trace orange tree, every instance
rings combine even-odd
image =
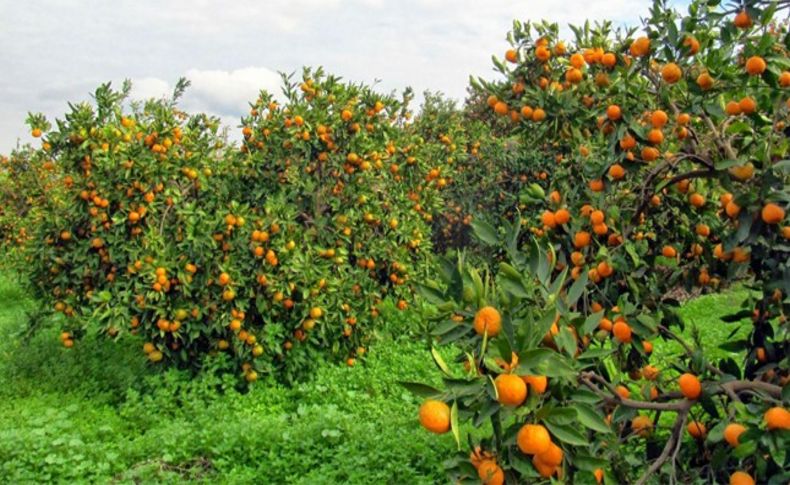
[[[28,145],[15,150],[8,156],[0,157],[0,243],[6,250],[6,259],[24,254],[23,249],[31,239],[35,226],[41,215],[41,211],[53,197],[57,197],[59,176],[59,167],[49,159],[45,151],[37,151]]]
[[[420,392],[434,396],[420,410],[421,421],[430,431],[459,433],[458,423],[469,419],[476,427],[490,421],[493,434],[453,460],[450,472],[457,478],[479,478],[488,483],[557,476],[616,483],[681,480],[784,483],[788,478],[787,431],[790,427],[788,405],[788,228],[785,213],[788,203],[788,89],[790,82],[787,26],[772,19],[790,7],[788,2],[749,1],[719,8],[718,2],[692,2],[683,16],[656,0],[642,30],[613,30],[610,23],[572,27],[574,42],[560,42],[556,24],[514,24],[504,61],[494,60],[505,81],[474,83],[488,94],[488,104],[521,140],[522,159],[532,173],[547,173],[535,181],[547,196],[534,186],[523,200],[524,218],[501,228],[479,222],[475,231],[504,257],[492,282],[463,265],[445,264],[444,281],[426,285],[424,292],[440,309],[434,333],[442,342],[456,341],[465,348],[466,375],[460,375],[439,361],[447,384],[445,392],[418,386]],[[724,343],[725,349],[744,353],[744,361],[712,360],[701,348],[678,337],[677,294],[680,289],[714,289],[739,278],[753,291],[740,312],[725,319],[734,322],[749,316],[752,325],[747,339]],[[677,340],[685,352],[662,370],[650,361],[654,339]]]
[[[419,113],[407,130],[414,133],[426,142],[422,146],[430,152],[420,155],[429,160],[444,161],[446,165],[432,168],[438,174],[440,185],[447,187],[443,192],[444,208],[438,212],[433,221],[434,250],[439,253],[449,249],[462,247],[476,256],[482,256],[489,253],[489,248],[481,248],[471,233],[477,217],[482,214],[499,214],[509,219],[513,219],[519,197],[529,190],[527,173],[519,171],[523,166],[518,158],[520,154],[508,140],[507,136],[493,136],[497,131],[490,126],[487,119],[468,105],[459,110],[453,102],[437,94],[427,93]]]
[[[204,355],[227,355],[249,382],[266,372],[289,381],[322,357],[339,358],[351,365],[365,353],[381,298],[392,295],[401,311],[409,307],[411,278],[424,276],[431,247],[429,223],[436,208],[441,206],[440,181],[430,173],[428,155],[434,151],[414,135],[404,131],[410,93],[400,100],[306,69],[300,84],[285,80],[285,104],[281,106],[265,91],[252,103],[250,116],[243,118],[241,150],[226,143],[215,118],[181,112],[174,103],[188,84],[179,82],[173,99],[125,104],[130,85],[117,92],[106,85],[96,91],[94,104],[75,105],[53,131],[40,115],[28,119],[35,135],[43,136],[42,148],[25,156],[27,160],[44,160],[58,169],[53,181],[57,190],[48,198],[20,271],[28,275],[37,296],[65,317],[61,339],[68,348],[88,329],[115,337],[125,331],[144,336],[143,352],[152,363],[163,361],[184,367],[201,368]]]
[[[411,300],[411,280],[425,276],[431,254],[430,223],[440,203],[444,182],[430,173],[434,168],[426,154],[426,143],[402,130],[408,116],[409,91],[400,99],[380,94],[365,86],[348,84],[319,70],[305,69],[299,82],[284,78],[284,105],[265,92],[251,105],[250,115],[242,119],[243,141],[230,186],[239,192],[233,196],[246,210],[247,225],[239,230],[239,250],[229,255],[234,264],[228,274],[245,302],[237,305],[246,315],[243,327],[260,328],[279,365],[292,361],[299,369],[327,353],[341,357],[351,366],[363,355],[374,332],[379,303],[388,296],[394,299],[398,308],[405,311]],[[443,169],[443,161],[438,161],[435,169]]]

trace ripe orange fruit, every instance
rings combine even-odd
[[[734,218],[738,216],[741,210],[741,208],[734,200],[730,200],[725,206],[725,212],[730,218]]]
[[[506,60],[512,63],[516,63],[518,58],[518,54],[517,50],[513,49],[510,49],[506,51],[505,56]]]
[[[565,80],[572,84],[577,84],[581,82],[583,78],[583,74],[580,70],[575,68],[572,68],[565,72]]]
[[[653,425],[653,423],[650,417],[642,415],[638,415],[632,419],[631,426],[635,433],[641,436],[645,436],[651,432]]]
[[[625,175],[625,170],[622,166],[618,164],[613,164],[609,169],[609,174],[614,180],[618,180],[622,179]]]
[[[664,140],[664,136],[663,132],[659,129],[653,129],[648,132],[647,138],[648,142],[654,145],[660,145]]]
[[[766,62],[759,56],[752,56],[746,61],[745,68],[748,74],[753,75],[761,75],[765,71],[766,67]]]
[[[782,429],[786,430],[790,429],[790,411],[787,410],[781,407],[774,407],[767,410],[764,415],[764,420],[768,430]]]
[[[655,366],[647,365],[642,368],[642,374],[645,379],[650,380],[654,380],[658,377],[659,371]]]
[[[223,272],[224,273],[221,273],[218,279],[218,283],[223,286],[229,284],[231,279],[229,275],[228,274]]]
[[[740,104],[736,101],[729,101],[725,106],[725,111],[728,115],[732,116],[736,116],[740,114],[741,112]]]
[[[503,101],[499,101],[495,104],[494,109],[495,113],[496,113],[503,116],[508,114],[510,110],[509,109],[508,105],[504,102]]]
[[[621,320],[614,323],[613,328],[613,335],[619,342],[624,343],[630,343],[632,339],[632,331],[630,326],[624,321]]]
[[[683,41],[683,46],[687,48],[690,55],[694,55],[699,52],[700,45],[698,40],[692,36],[686,36]]]
[[[650,42],[649,38],[645,37],[640,37],[633,41],[629,49],[632,56],[636,57],[640,57],[644,56],[648,54],[650,49]]]
[[[696,421],[691,421],[687,426],[687,432],[695,439],[705,439],[707,432],[706,426],[702,422]]]
[[[323,314],[323,310],[319,307],[313,307],[312,309],[311,307],[309,314],[312,319],[316,319],[320,318]]]
[[[600,224],[604,223],[605,217],[605,215],[603,211],[599,210],[594,210],[594,211],[590,213],[590,220],[591,224],[595,225],[596,224]]]
[[[714,83],[714,79],[713,79],[708,72],[703,72],[697,77],[696,81],[699,87],[703,90],[708,90],[712,88]]]
[[[474,328],[476,333],[481,336],[487,332],[489,337],[494,337],[498,335],[501,329],[501,316],[498,310],[490,305],[479,309],[474,318]]]
[[[601,318],[599,322],[598,328],[607,332],[611,331],[613,327],[613,323],[609,319],[605,318]]]
[[[620,107],[617,105],[611,105],[607,108],[606,115],[607,113],[607,118],[612,121],[616,121],[620,119],[622,114],[621,111]]]
[[[697,208],[698,208],[702,207],[705,203],[705,197],[698,193],[693,193],[689,195],[689,201],[691,205]]]
[[[761,214],[762,220],[767,224],[777,224],[783,220],[785,216],[785,210],[777,204],[773,203],[766,203],[762,209]]]
[[[541,221],[543,225],[550,228],[554,228],[557,224],[556,218],[554,213],[546,209],[541,215]]]
[[[551,477],[556,471],[558,468],[544,463],[538,458],[538,455],[534,455],[532,461],[533,465],[538,472],[541,477],[547,478]]]
[[[589,232],[583,231],[578,231],[574,236],[574,244],[575,248],[580,249],[585,247],[589,245],[591,241],[591,236]]]
[[[677,251],[674,247],[669,245],[665,245],[662,249],[662,255],[667,258],[675,258],[677,255]]]
[[[661,110],[655,110],[651,115],[651,125],[655,128],[662,128],[668,121],[668,117],[667,113]]]
[[[547,377],[538,375],[526,375],[521,377],[525,384],[527,384],[532,391],[538,394],[542,394],[547,388]]]
[[[658,159],[660,155],[660,153],[658,149],[654,147],[647,146],[642,149],[641,154],[641,158],[645,161],[650,162],[654,161]]]
[[[521,405],[527,397],[527,384],[519,377],[512,374],[500,374],[495,380],[495,384],[498,396],[498,402],[505,406],[511,406],[515,407]]]
[[[493,460],[483,460],[477,468],[479,477],[484,485],[500,485],[504,484],[504,473],[501,467]]]
[[[684,397],[691,400],[695,400],[701,395],[702,387],[700,381],[695,375],[688,373],[684,373],[679,377],[678,382],[680,390]]]
[[[599,179],[595,179],[597,180],[591,180],[589,183],[589,188],[594,192],[600,192],[604,190],[604,184],[603,180]]]
[[[540,454],[548,450],[551,444],[550,435],[544,426],[537,424],[525,424],[519,431],[517,435],[517,444],[522,453],[531,455]]]
[[[748,473],[741,471],[735,471],[730,477],[729,485],[755,485],[755,481]]]
[[[784,88],[789,87],[790,87],[790,71],[784,71],[780,74],[779,79],[779,85]]]
[[[601,236],[607,234],[608,230],[608,226],[604,223],[600,224],[594,224],[593,227],[593,232],[597,235]]]
[[[748,28],[752,25],[752,21],[749,15],[745,10],[740,10],[736,15],[733,21],[734,25],[738,28],[744,29]]]
[[[578,53],[576,53],[570,56],[570,63],[574,68],[579,69],[583,68],[585,64],[585,60],[582,54]]]
[[[628,150],[632,149],[636,146],[637,142],[633,136],[628,133],[626,133],[619,143],[621,150]]]
[[[604,471],[599,468],[594,470],[593,474],[595,478],[597,483],[600,484],[602,483],[604,476]]]
[[[543,121],[546,117],[546,112],[541,108],[535,108],[533,111],[532,115],[532,119],[534,122],[538,122]]]
[[[704,237],[708,237],[710,234],[710,229],[708,225],[701,223],[696,226],[695,230],[698,235]]]
[[[661,74],[664,81],[670,84],[673,84],[679,81],[682,77],[682,71],[678,65],[674,63],[667,63],[662,69]]]
[[[547,48],[546,47],[541,45],[536,48],[535,53],[537,59],[542,62],[545,62],[549,60],[551,56],[551,51]]]
[[[726,442],[733,448],[739,446],[739,437],[742,433],[746,431],[746,427],[740,424],[736,423],[729,423],[725,428],[723,435]]]
[[[741,99],[738,104],[740,109],[742,113],[747,114],[751,114],[755,112],[757,107],[756,101],[752,98],[747,96]]]
[[[450,430],[450,409],[448,405],[441,401],[429,399],[423,402],[419,410],[419,419],[422,426],[429,431],[434,433],[441,434]]]
[[[553,467],[559,466],[562,462],[564,454],[562,448],[561,448],[551,441],[547,450],[539,454],[535,454],[535,458],[544,464]]]
[[[562,225],[567,224],[570,220],[570,212],[566,209],[558,209],[554,215],[554,219],[557,225]]]
[[[606,278],[612,275],[615,269],[605,261],[601,261],[596,268],[598,273],[601,277]]]

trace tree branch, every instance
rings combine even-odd
[[[660,469],[672,454],[674,462],[674,457],[677,449],[679,449],[681,443],[680,436],[687,420],[690,407],[693,402],[687,400],[682,402],[686,405],[680,409],[672,429],[671,434],[658,458],[650,466],[640,478],[635,485],[642,485],[646,483],[650,476]]]

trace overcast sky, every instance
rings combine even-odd
[[[82,0],[0,0],[0,153],[6,153],[18,143],[31,140],[23,121],[28,110],[61,117],[68,101],[84,101],[100,82],[133,79],[133,97],[160,96],[171,91],[176,79],[184,75],[193,82],[182,104],[185,109],[220,115],[233,128],[261,88],[279,92],[279,71],[292,72],[304,65],[323,65],[327,70],[353,81],[375,82],[385,91],[412,86],[416,91],[439,90],[459,100],[463,99],[469,74],[491,76],[491,54],[503,55],[507,47],[505,37],[514,17],[523,20],[547,19],[564,24],[581,22],[586,18],[611,18],[619,24],[637,24],[641,15],[646,15],[650,0],[281,0],[270,1],[166,0]]]

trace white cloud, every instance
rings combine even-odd
[[[256,99],[262,89],[278,95],[281,82],[280,75],[273,71],[262,67],[246,67],[229,71],[223,70],[207,70],[191,69],[186,72],[186,78],[192,82],[184,97],[184,103],[190,107],[206,110],[218,115],[237,115],[246,111],[248,104]]]
[[[132,89],[131,98],[143,100],[153,98],[160,98],[168,96],[172,93],[172,86],[166,81],[161,79],[150,77],[138,79],[132,81]]]
[[[0,0],[0,16],[4,21],[0,41],[0,153],[11,149],[17,137],[30,140],[23,122],[26,111],[62,116],[67,102],[85,100],[101,81],[134,79],[133,98],[169,95],[176,79],[185,75],[193,81],[182,102],[184,109],[206,111],[236,123],[261,88],[280,94],[278,71],[298,72],[302,65],[320,66],[351,81],[371,83],[379,79],[379,90],[399,90],[411,85],[419,93],[426,89],[442,91],[458,100],[464,97],[469,75],[491,76],[490,54],[503,55],[506,48],[505,36],[515,18],[522,20],[550,19],[563,25],[593,19],[612,18],[616,24],[638,24],[639,15],[646,15],[651,0],[502,0],[487,2],[472,0],[238,0],[232,3],[215,0],[197,0],[86,2],[78,0],[41,0],[28,4]],[[688,0],[673,0],[674,5]]]

